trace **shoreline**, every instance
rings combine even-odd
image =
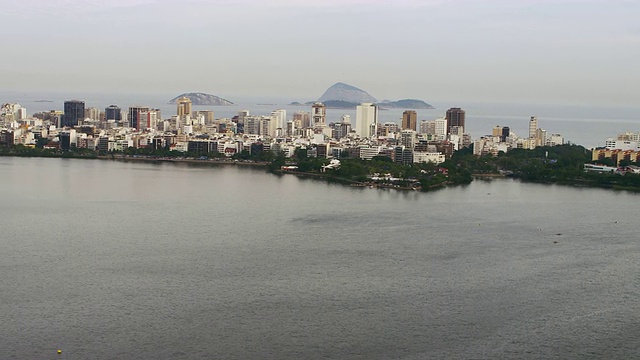
[[[270,162],[260,162],[248,160],[214,159],[193,159],[158,157],[150,157],[130,155],[66,156],[59,155],[53,156],[38,156],[11,154],[0,154],[0,157],[13,157],[74,159],[97,160],[109,160],[129,162],[164,163],[180,163],[206,165],[223,165],[244,166],[262,168],[270,166]],[[274,174],[288,174],[295,175],[299,177],[308,177],[322,179],[328,182],[332,182],[341,183],[353,187],[387,189],[391,189],[405,191],[426,191],[457,185],[447,181],[442,183],[429,186],[425,189],[420,186],[405,186],[383,183],[378,183],[371,181],[359,181],[342,178],[322,173],[316,173],[282,170],[269,171]],[[640,187],[635,187],[626,185],[612,184],[602,184],[587,182],[577,179],[574,181],[529,181],[518,177],[508,176],[498,173],[473,173],[472,177],[479,180],[502,179],[510,177],[524,182],[551,185],[558,185],[576,187],[607,189],[618,191],[627,191],[636,193],[640,192]]]
[[[267,162],[263,162],[243,160],[231,160],[209,159],[205,160],[195,159],[167,158],[142,157],[138,156],[126,156],[122,155],[114,156],[108,155],[86,156],[70,156],[58,155],[58,154],[50,156],[24,155],[14,154],[0,154],[0,157],[31,158],[44,158],[71,159],[96,160],[116,160],[121,161],[144,162],[159,163],[157,162],[180,163],[203,164],[228,165],[253,166],[258,167],[265,167],[270,164]]]
[[[196,159],[164,158],[145,157],[137,156],[120,156],[100,155],[96,157],[96,159],[105,160],[114,160],[140,162],[151,162],[155,163],[160,162],[179,163],[202,164],[229,165],[252,166],[261,167],[265,167],[269,165],[269,162],[244,161],[240,160],[214,159],[208,159],[204,160]]]

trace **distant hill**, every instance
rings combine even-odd
[[[421,100],[415,99],[404,99],[396,101],[384,101],[378,105],[385,107],[390,108],[418,109],[434,109],[433,106]]]
[[[365,102],[376,103],[378,100],[363,90],[353,86],[340,82],[338,82],[327,89],[318,101],[325,103],[332,100],[358,104]]]
[[[171,104],[176,104],[177,99],[182,97],[186,97],[191,100],[193,105],[223,106],[235,105],[234,103],[225,99],[210,94],[195,92],[189,93],[184,93],[175,97],[168,102]]]
[[[380,102],[375,98],[365,91],[351,85],[340,82],[338,82],[327,89],[324,93],[318,100],[330,108],[335,108],[350,109],[354,108],[362,103],[374,103],[383,108],[427,109],[434,109],[433,106],[421,100],[415,99],[403,99],[395,101],[385,100]],[[308,102],[304,105],[310,105],[314,102]]]

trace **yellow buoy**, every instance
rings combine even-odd
[[[63,353],[62,352],[62,350],[58,349],[57,352],[59,354]]]

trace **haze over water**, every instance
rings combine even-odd
[[[257,169],[228,166],[198,166],[89,160],[0,158],[0,187],[2,224],[0,295],[0,350],[4,359],[56,358],[55,349],[63,349],[63,359],[169,359],[328,358],[343,359],[542,358],[549,359],[586,358],[629,359],[639,354],[639,313],[637,217],[640,201],[635,193],[523,183],[511,180],[475,181],[470,185],[426,193],[362,189],[287,176],[274,176]]]

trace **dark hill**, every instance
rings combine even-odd
[[[175,97],[168,102],[171,104],[175,104],[177,100],[181,97],[186,97],[191,100],[193,105],[223,106],[234,105],[234,103],[225,99],[210,94],[195,92],[189,93],[184,93]]]

